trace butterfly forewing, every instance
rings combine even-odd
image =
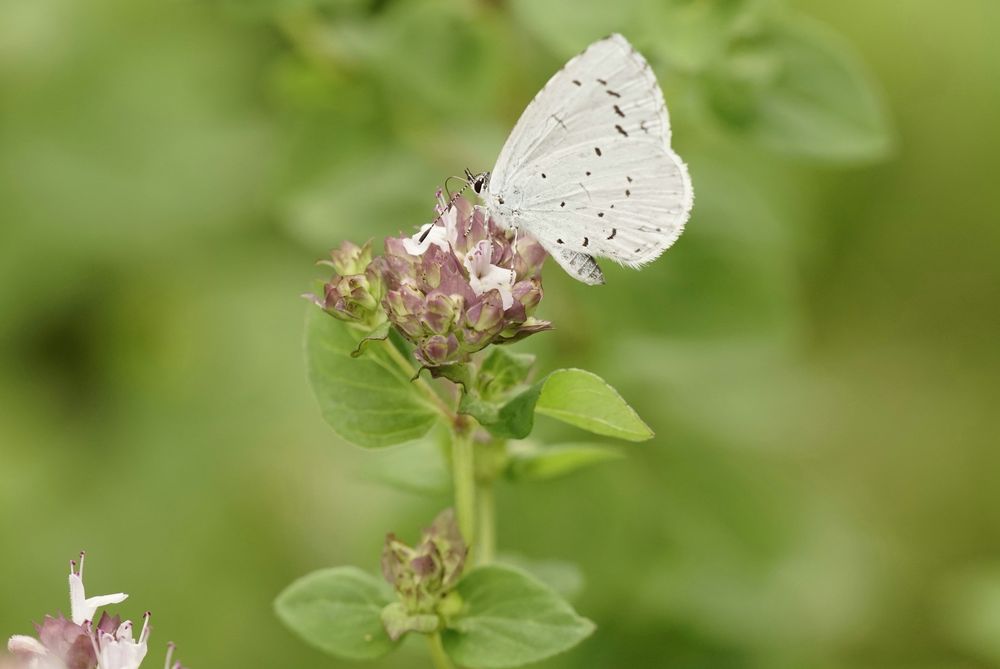
[[[554,75],[523,113],[502,150],[491,179],[487,205],[496,216],[535,235],[548,249],[570,252],[607,257],[629,266],[638,266],[654,259],[677,239],[693,205],[693,192],[685,165],[670,148],[670,127],[662,93],[646,60],[620,35],[613,35],[593,44]],[[569,272],[576,273],[560,261]]]

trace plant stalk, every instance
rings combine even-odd
[[[460,424],[455,426],[453,434],[452,455],[452,467],[456,514],[460,530],[465,541],[468,546],[474,546],[476,541],[476,486],[475,477],[474,446],[472,438],[472,431],[466,426]]]
[[[494,484],[490,482],[481,482],[476,491],[477,513],[478,518],[477,527],[477,543],[474,555],[477,565],[489,564],[495,560],[496,540],[495,517],[496,517]]]
[[[456,417],[452,410],[424,379],[417,377],[412,381],[431,403],[442,415],[447,421],[454,421]],[[387,339],[384,343],[389,355],[405,375],[412,379],[416,371],[410,361]]]
[[[435,669],[455,669],[455,667],[445,652],[443,646],[440,633],[435,633],[427,636],[428,643],[430,652]]]

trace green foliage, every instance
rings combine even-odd
[[[466,606],[461,616],[452,621],[443,638],[446,651],[455,662],[471,669],[502,669],[539,661],[570,648],[594,632],[593,622],[581,617],[552,589],[525,573],[512,567],[494,565],[475,569],[468,573],[459,584],[458,592]]]
[[[605,462],[621,459],[623,455],[619,450],[606,446],[594,444],[560,444],[543,446],[527,445],[512,450],[506,474],[516,481],[543,481],[563,476],[584,468]]]
[[[624,400],[617,391],[595,374],[579,369],[563,369],[551,373],[545,380],[535,408],[537,413],[548,416],[596,434],[632,441],[643,441],[653,437],[653,432]]]
[[[350,354],[352,358],[360,357],[371,342],[383,341],[389,338],[391,327],[391,322],[385,321],[370,331],[359,341],[357,346]]]
[[[704,80],[709,105],[729,127],[748,138],[780,151],[840,162],[858,162],[884,158],[891,149],[892,137],[888,116],[876,86],[863,64],[840,37],[818,22],[790,17],[776,23],[760,36],[736,43]]]
[[[510,553],[502,553],[498,558],[499,563],[511,566],[526,572],[533,576],[536,580],[545,584],[551,588],[566,600],[573,601],[582,591],[585,584],[585,577],[580,567],[576,564],[567,561],[555,559],[533,559],[522,555]]]
[[[513,0],[512,7],[522,24],[561,57],[568,57],[580,51],[581,47],[612,32],[621,32],[630,38],[642,52],[650,56],[654,62],[665,61],[671,71],[696,72],[718,57],[734,36],[746,30],[748,25],[770,4],[770,0],[622,0],[612,3],[596,3],[579,12],[579,3],[572,0],[550,0],[546,3],[529,0]]]
[[[355,567],[337,567],[311,573],[297,580],[282,592],[275,602],[276,613],[287,627],[309,644],[338,657],[354,660],[369,660],[378,658],[392,650],[394,646],[382,624],[381,612],[391,601],[391,591],[385,583]]]
[[[415,494],[432,497],[443,497],[451,491],[451,483],[444,456],[445,447],[450,447],[450,434],[442,428],[435,428],[423,439],[393,447],[369,452],[361,469],[362,476],[367,479],[378,482],[390,487]]]
[[[494,436],[521,439],[529,435],[533,427],[535,413],[545,415],[597,434],[633,441],[642,441],[652,437],[653,433],[613,388],[596,375],[579,369],[564,369],[554,371],[543,379],[505,401],[489,402],[470,393],[463,397],[460,410],[474,417]]]
[[[475,390],[480,397],[487,401],[493,401],[503,396],[517,386],[525,382],[532,370],[535,362],[535,356],[531,354],[516,353],[505,347],[494,347],[488,351],[481,364],[477,375]]]
[[[382,623],[390,639],[396,641],[400,639],[406,634],[411,632],[416,633],[429,634],[437,631],[439,624],[439,616],[434,613],[410,613],[402,602],[393,602],[384,608],[381,613]]]
[[[306,350],[310,381],[324,418],[338,435],[347,441],[366,448],[378,448],[406,442],[422,436],[431,428],[436,416],[433,407],[416,392],[408,376],[396,363],[384,347],[392,343],[370,345],[364,357],[354,358],[351,353],[357,349],[361,338],[352,328],[312,307],[307,318]]]
[[[464,394],[458,411],[473,417],[494,436],[501,438],[523,438],[529,435],[533,427],[535,405],[541,390],[541,386],[537,384],[503,402],[488,402],[480,399],[471,393]]]
[[[1000,662],[1000,565],[992,561],[970,567],[952,577],[943,593],[943,619],[945,628],[954,643],[963,649],[981,658],[992,666]]]

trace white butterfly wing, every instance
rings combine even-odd
[[[620,35],[613,35],[589,46],[550,79],[522,114],[502,150],[490,179],[486,206],[505,223],[523,228],[535,236],[568,272],[589,283],[600,283],[600,271],[588,266],[582,275],[576,254],[606,257],[633,268],[654,260],[679,237],[693,205],[693,192],[686,166],[670,147],[670,126],[662,92],[646,60]]]

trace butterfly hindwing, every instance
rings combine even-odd
[[[670,127],[662,92],[646,60],[620,35],[613,35],[593,44],[554,75],[523,113],[502,150],[491,179],[487,205],[497,215],[535,235],[545,246],[588,255],[608,257],[627,266],[639,266],[656,258],[679,237],[693,204],[693,193],[686,167],[670,147]]]

